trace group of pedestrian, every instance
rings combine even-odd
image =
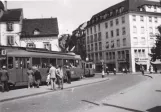
[[[59,65],[60,66],[55,67],[51,64],[50,63],[48,73],[47,80],[46,81],[48,86],[51,82],[51,88],[52,90],[56,90],[56,84],[58,84],[58,88],[61,89],[63,89],[64,77],[65,77],[64,73],[66,72],[63,71],[63,67]],[[68,66],[66,66],[66,71],[67,81],[70,85],[71,83],[71,76],[70,67]]]
[[[110,72],[108,66],[104,67],[106,66],[102,65],[102,78],[104,78],[106,72],[107,74],[108,76]],[[114,66],[113,71],[114,75],[116,75],[116,68]]]
[[[32,67],[34,68],[29,67],[27,72],[28,78],[28,88],[34,87],[32,88],[36,87],[39,88],[41,81],[41,76],[40,72],[37,67]]]

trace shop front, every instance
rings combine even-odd
[[[136,72],[140,72],[140,67],[143,66],[145,71],[149,70],[148,69],[147,66],[148,68],[148,58],[135,58],[135,70]]]
[[[121,72],[122,72],[123,69],[125,69],[129,70],[129,62],[127,60],[123,59],[121,60],[117,60],[118,62],[118,71]]]

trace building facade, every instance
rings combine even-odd
[[[150,58],[148,54],[151,53],[151,49],[155,44],[155,39],[156,39],[155,35],[158,34],[157,27],[160,25],[161,21],[161,9],[160,4],[159,2],[139,0],[125,0],[98,13],[92,16],[92,17],[88,23],[86,29],[86,47],[88,58],[92,60],[96,63],[96,69],[100,71],[102,64],[104,64],[109,67],[110,71],[111,69],[112,71],[115,66],[117,71],[122,71],[123,68],[126,68],[133,72],[139,71],[140,67],[142,64],[147,71],[150,65]]]
[[[21,47],[27,47],[42,48],[53,51],[58,51],[60,50],[58,46],[58,33],[59,35],[58,27],[57,18],[43,18],[41,19],[23,19],[22,27],[21,40],[20,38],[21,43]]]
[[[19,32],[21,32],[22,24],[23,14],[23,10],[21,9],[7,9],[7,2],[4,2],[4,5],[1,1],[0,4],[0,45],[3,46],[21,46],[20,41],[20,36]]]

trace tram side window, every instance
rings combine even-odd
[[[8,57],[8,69],[12,69],[13,67],[13,57]]]
[[[64,67],[68,65],[68,60],[67,59],[63,59],[63,65]]]
[[[6,62],[7,62],[5,57],[4,60],[1,56],[0,61],[0,69],[5,65],[6,67]]]
[[[54,66],[56,66],[56,59],[52,58],[50,58],[50,63]]]
[[[47,68],[49,64],[49,59],[45,58],[40,59],[42,60],[42,68]]]
[[[41,66],[40,58],[32,58],[32,66],[34,66],[38,68],[42,67]]]

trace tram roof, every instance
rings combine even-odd
[[[68,59],[79,58],[75,55],[67,54],[51,53],[46,53],[36,52],[21,50],[15,50],[13,51],[7,52],[8,57],[9,56],[20,57],[35,57],[50,58],[54,58],[52,57],[57,58],[63,58],[67,59],[70,58]]]

